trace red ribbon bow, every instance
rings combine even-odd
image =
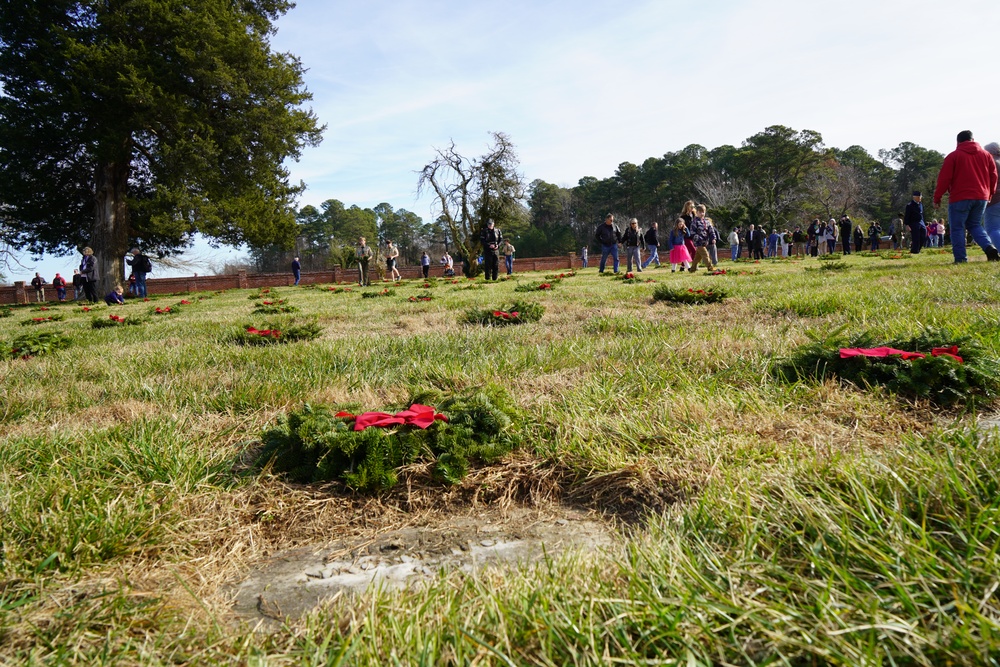
[[[840,358],[845,359],[859,356],[874,357],[882,358],[880,357],[899,356],[905,360],[909,360],[921,358],[925,358],[926,354],[918,352],[911,352],[888,347],[877,347],[875,348],[844,348],[840,349]],[[963,358],[958,355],[958,347],[954,345],[947,347],[938,347],[932,349],[931,354],[933,357],[944,356],[948,356],[954,359],[959,363],[964,363]]]
[[[280,330],[259,330],[251,326],[246,328],[247,333],[252,334],[258,335],[266,337],[272,337],[276,338],[280,337]]]
[[[367,412],[357,415],[343,411],[337,413],[335,417],[354,419],[354,431],[360,431],[370,427],[377,427],[386,428],[399,425],[411,425],[423,429],[428,428],[435,420],[448,421],[447,417],[440,413],[436,413],[433,407],[417,404],[412,404],[409,409],[398,412],[394,415],[383,412]]]

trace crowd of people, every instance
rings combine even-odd
[[[768,228],[751,224],[744,228],[737,226],[727,235],[731,259],[821,256],[835,253],[839,244],[842,253],[887,249],[902,250],[908,245],[910,253],[917,254],[925,247],[941,247],[951,242],[955,264],[967,262],[966,246],[967,235],[982,248],[989,261],[1000,261],[1000,192],[997,187],[1000,170],[1000,144],[993,142],[981,148],[969,130],[958,134],[956,150],[946,157],[939,173],[933,199],[936,208],[940,207],[942,196],[949,194],[948,209],[950,224],[944,219],[925,220],[922,193],[915,189],[903,212],[898,213],[885,229],[876,221],[856,224],[846,213],[837,219],[814,218],[810,223],[789,229]],[[644,271],[653,261],[659,267],[661,252],[668,252],[672,271],[679,269],[695,272],[700,263],[711,271],[718,263],[718,247],[722,238],[703,205],[688,200],[675,220],[669,233],[661,236],[658,223],[653,221],[643,233],[636,218],[632,218],[623,232],[618,229],[610,212],[596,230],[594,239],[601,249],[599,272],[604,273],[610,257],[614,273],[620,272],[619,246],[625,247],[627,271]],[[582,265],[587,268],[589,248],[585,246],[581,252]],[[647,259],[642,260],[642,250],[647,251]]]

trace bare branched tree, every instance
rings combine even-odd
[[[750,197],[750,188],[748,183],[740,178],[727,176],[718,172],[713,172],[697,178],[694,182],[695,187],[708,207],[715,209],[732,209],[746,202]]]
[[[814,203],[818,210],[816,212],[828,219],[836,219],[845,214],[856,215],[864,205],[869,203],[872,197],[871,186],[854,167],[834,162],[812,172],[805,180],[804,186],[810,201]]]
[[[444,149],[436,149],[437,156],[419,172],[418,195],[428,191],[433,193],[441,220],[447,225],[452,241],[465,259],[466,274],[478,273],[478,266],[470,259],[478,255],[480,233],[490,219],[499,227],[521,214],[525,188],[523,178],[517,169],[519,163],[511,139],[503,132],[492,132],[492,141],[485,155],[470,159],[457,152],[454,142]]]

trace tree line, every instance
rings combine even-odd
[[[293,5],[286,0],[250,0],[238,3],[191,0],[183,5],[142,0],[109,3],[96,0],[53,0],[45,3],[0,3],[0,261],[15,250],[66,255],[92,246],[103,290],[124,279],[124,256],[132,246],[161,258],[189,247],[196,233],[223,244],[248,246],[258,270],[287,268],[290,254],[302,257],[306,269],[347,262],[358,235],[397,242],[406,261],[415,263],[424,249],[436,255],[448,249],[458,259],[479,255],[479,233],[492,218],[524,257],[579,252],[605,214],[668,224],[688,198],[705,203],[722,229],[741,223],[783,228],[816,216],[835,219],[843,214],[883,221],[900,211],[913,189],[931,190],[943,155],[908,142],[872,156],[863,147],[828,148],[818,132],[773,125],[735,145],[708,149],[697,144],[634,164],[624,161],[609,178],[582,177],[573,188],[523,178],[512,139],[498,131],[482,156],[464,156],[453,143],[437,151],[418,173],[417,190],[430,195],[435,207],[432,222],[386,203],[366,209],[333,200],[296,209],[295,202],[305,186],[291,182],[287,162],[320,142],[324,128],[306,105],[312,97],[303,84],[304,67],[294,55],[271,50],[275,21]]]
[[[564,187],[538,179],[525,185],[511,140],[504,133],[492,133],[493,141],[484,156],[464,157],[453,143],[436,154],[420,173],[419,188],[432,196],[439,217],[426,224],[414,213],[383,203],[373,209],[347,208],[335,199],[323,203],[319,209],[307,205],[298,211],[299,232],[294,250],[255,250],[253,256],[258,270],[281,270],[290,260],[290,253],[297,252],[308,266],[319,268],[351,262],[350,250],[358,236],[397,242],[405,259],[415,263],[424,249],[435,255],[447,250],[459,258],[478,255],[477,236],[488,219],[494,219],[524,258],[577,252],[592,241],[594,230],[609,211],[619,219],[638,218],[644,227],[654,221],[669,225],[689,198],[706,204],[716,225],[723,231],[746,224],[787,230],[816,218],[837,219],[846,214],[857,220],[887,221],[897,216],[915,190],[932,192],[944,155],[909,142],[878,152],[877,158],[857,144],[846,149],[826,147],[819,132],[774,125],[748,138],[738,147],[726,145],[711,149],[696,144],[635,164],[623,161],[609,178],[582,177],[575,187]],[[928,218],[943,214],[927,206]]]

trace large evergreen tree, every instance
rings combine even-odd
[[[14,244],[35,253],[64,253],[88,244],[95,250],[103,285],[122,278],[122,258],[132,244],[163,253],[185,246],[196,231],[229,244],[291,243],[295,233],[293,199],[303,186],[290,184],[283,160],[298,157],[303,146],[319,143],[321,131],[313,114],[300,106],[311,97],[302,84],[302,65],[293,55],[272,52],[269,42],[275,20],[293,5],[283,0],[48,0],[41,2],[1,2],[0,11],[0,206],[14,233]]]

